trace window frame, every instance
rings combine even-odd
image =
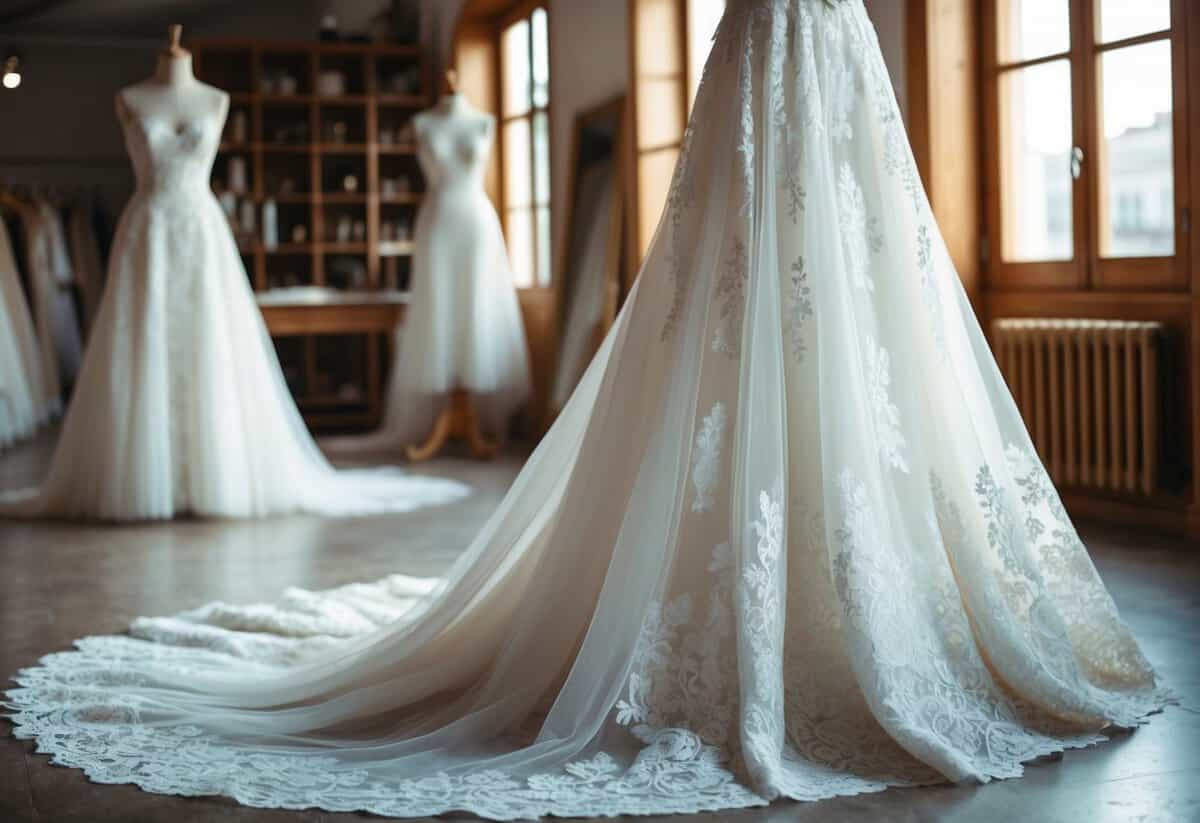
[[[553,192],[552,75],[547,85],[546,104],[541,106],[536,105],[530,93],[530,108],[521,114],[505,115],[505,76],[504,35],[514,24],[526,21],[530,27],[529,54],[530,81],[532,85],[533,49],[532,16],[539,8],[546,16],[547,38],[547,68],[551,66],[550,13],[548,0],[527,0],[516,5],[496,19],[494,38],[497,86],[496,117],[496,143],[498,159],[499,210],[502,229],[507,242],[511,243],[513,228],[510,221],[511,212],[518,210],[528,210],[532,232],[532,263],[531,282],[517,285],[518,289],[546,288],[553,285]],[[506,126],[518,120],[528,121],[529,136],[530,202],[525,206],[511,206],[508,201],[508,169]],[[545,115],[548,133],[545,203],[538,199],[538,174],[533,123],[537,115]],[[536,213],[544,207],[550,215],[550,224],[546,227],[548,250],[547,270],[542,272],[539,245],[542,239]]]
[[[982,83],[985,174],[985,217],[983,254],[989,285],[1016,288],[1049,289],[1187,290],[1190,277],[1190,156],[1187,70],[1188,26],[1186,0],[1171,0],[1171,28],[1101,44],[1095,38],[1100,0],[1070,0],[1070,49],[1028,60],[1002,62],[999,57],[1000,34],[1004,0],[982,0]],[[1102,257],[1099,248],[1108,206],[1102,200],[1101,162],[1106,143],[1100,118],[1099,60],[1104,53],[1132,46],[1163,41],[1171,43],[1172,89],[1175,254],[1161,257]],[[1070,67],[1072,100],[1072,145],[1084,151],[1081,175],[1072,184],[1073,258],[1066,261],[1004,261],[1004,209],[1001,168],[1003,160],[1001,79],[1005,73],[1066,59]]]

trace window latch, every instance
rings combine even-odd
[[[1077,180],[1081,177],[1084,158],[1084,153],[1082,147],[1076,146],[1072,148],[1070,159],[1070,167],[1072,178]]]

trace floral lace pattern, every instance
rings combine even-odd
[[[717,401],[703,421],[699,430],[696,434],[693,452],[691,476],[695,494],[691,508],[692,512],[704,512],[712,509],[721,466],[721,450],[727,419],[726,409],[722,402]]]
[[[808,274],[802,257],[798,257],[791,265],[791,275],[787,292],[788,302],[788,311],[787,326],[793,355],[798,362],[803,362],[807,351],[807,345],[805,333],[805,324],[814,314],[811,288],[808,283]]]

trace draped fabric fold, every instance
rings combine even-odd
[[[946,781],[1012,777],[1039,755],[1103,741],[1106,727],[1136,725],[1168,700],[1106,592],[1031,447],[963,293],[920,186],[873,30],[860,0],[743,0],[731,3],[717,32],[663,219],[636,287],[576,391],[492,518],[445,576],[414,595],[407,582],[382,628],[328,618],[346,592],[288,597],[241,624],[225,608],[190,614],[185,632],[155,619],[138,621],[134,638],[91,638],[23,673],[8,697],[19,735],[96,780],[179,794],[227,794],[248,805],[362,810],[403,817],[462,810],[491,818],[684,812],[762,805],[777,797],[807,800]],[[274,649],[266,663],[219,639],[267,630]],[[291,658],[278,649],[315,639],[323,647]],[[377,604],[392,583],[363,598]]]

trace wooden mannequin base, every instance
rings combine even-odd
[[[468,391],[455,389],[450,395],[449,401],[440,412],[428,437],[422,445],[407,447],[407,455],[410,461],[417,462],[428,460],[439,452],[451,438],[464,440],[472,457],[483,460],[492,459],[498,447],[483,434]]]

